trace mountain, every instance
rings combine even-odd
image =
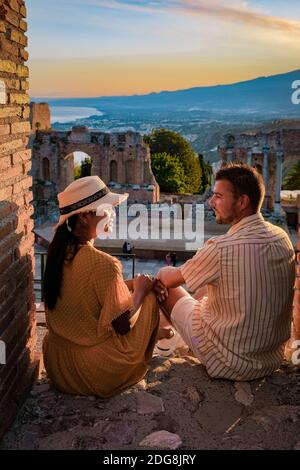
[[[49,104],[53,106],[76,106],[95,107],[105,112],[128,112],[132,111],[139,112],[188,112],[192,114],[201,112],[203,116],[218,113],[229,115],[243,114],[262,115],[266,117],[282,117],[292,115],[300,116],[300,105],[293,104],[291,99],[293,91],[292,86],[293,81],[300,80],[300,69],[295,71],[231,84],[205,87],[196,87],[188,89],[175,91],[165,91],[143,95],[63,99],[48,99]]]

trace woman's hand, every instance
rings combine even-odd
[[[144,295],[145,297],[153,288],[154,284],[154,280],[151,276],[144,274],[139,274],[134,278],[133,283],[134,292],[138,292]]]
[[[155,280],[154,287],[154,291],[157,297],[158,302],[163,302],[167,299],[168,295],[168,290],[160,280],[156,278]]]

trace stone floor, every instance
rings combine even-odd
[[[67,450],[78,449],[110,450],[163,449],[234,449],[257,450],[264,449],[300,449],[300,371],[286,363],[270,377],[250,382],[234,382],[211,379],[207,374],[203,366],[191,355],[166,357],[154,357],[144,380],[119,395],[109,399],[65,395],[52,388],[43,370],[41,375],[19,413],[12,428],[6,435],[0,445],[0,449],[32,449],[43,450],[63,449]],[[39,337],[38,348],[40,348],[45,329],[39,326]]]

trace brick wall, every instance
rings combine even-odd
[[[29,120],[28,67],[23,63],[28,59],[26,31],[27,30],[25,1],[21,0],[0,0],[0,173],[0,436],[7,429],[32,382],[36,368],[34,359],[35,333],[35,318],[32,281],[33,277],[33,223],[31,216],[33,211],[31,205],[32,195],[31,191],[32,179],[28,174],[31,167],[31,151],[27,149],[30,126]]]
[[[295,293],[294,302],[292,335],[293,339],[300,340],[300,199],[300,195],[297,196],[298,218],[298,240],[297,249],[299,252],[297,252],[296,265],[296,272]]]

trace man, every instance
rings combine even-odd
[[[216,175],[216,182],[210,204],[215,213],[217,223],[233,225],[226,235],[211,238],[197,251],[196,255],[179,268],[166,267],[161,269],[157,275],[158,285],[168,287],[168,296],[161,296],[161,306],[165,314],[195,354],[205,366],[210,376],[235,380],[250,380],[270,374],[279,367],[283,357],[284,345],[290,336],[291,317],[295,271],[293,247],[285,231],[265,221],[260,213],[265,191],[261,176],[254,168],[241,164],[230,164],[220,169]],[[197,301],[180,286],[185,283],[196,295]],[[206,294],[201,297],[201,290],[207,286]]]

